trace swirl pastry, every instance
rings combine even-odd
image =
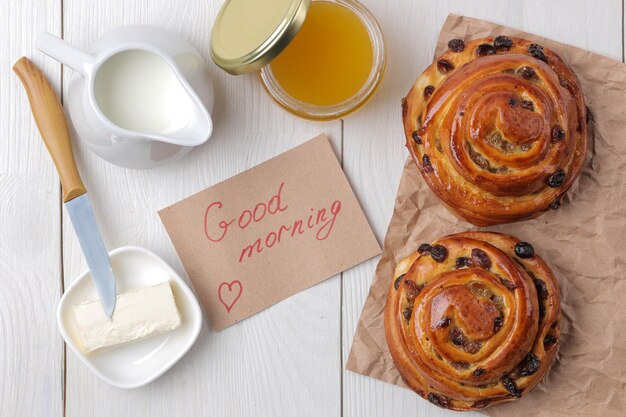
[[[414,253],[399,263],[389,291],[384,313],[387,343],[395,365],[406,384],[424,398],[440,407],[463,411],[480,409],[498,403],[517,399],[535,387],[545,375],[555,356],[559,343],[561,310],[558,285],[549,267],[535,254],[532,246],[507,235],[487,232],[467,232],[444,237],[432,244],[424,244]]]
[[[578,176],[584,162],[587,148],[587,112],[577,77],[553,51],[523,39],[499,36],[475,40],[466,44],[460,39],[450,40],[448,50],[419,77],[403,102],[403,119],[408,148],[424,179],[440,199],[460,217],[478,226],[498,224],[536,217],[546,210],[559,208],[562,197]]]

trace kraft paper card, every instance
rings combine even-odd
[[[326,136],[322,135],[270,160],[164,209],[158,213],[191,280],[214,329],[221,330],[380,253],[380,247],[346,178]]]
[[[437,57],[450,39],[459,38],[466,40],[489,36],[506,35],[529,39],[554,50],[571,66],[581,82],[586,102],[592,112],[589,160],[579,179],[570,190],[559,210],[549,212],[536,219],[484,229],[510,234],[533,244],[541,256],[553,269],[561,287],[563,313],[561,345],[557,359],[545,380],[529,394],[518,401],[494,406],[482,411],[492,417],[530,417],[585,416],[626,417],[626,254],[624,239],[626,224],[626,66],[622,63],[590,52],[513,29],[471,18],[450,15],[442,28],[436,50]],[[404,386],[388,352],[384,331],[383,309],[396,263],[414,251],[420,243],[430,242],[443,235],[477,228],[456,218],[445,209],[423,181],[410,158],[405,165],[396,198],[394,211],[385,240],[383,252],[355,334],[347,365],[349,370],[394,384]],[[415,78],[425,68],[416,68]]]

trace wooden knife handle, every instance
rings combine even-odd
[[[45,75],[26,57],[22,57],[14,64],[13,69],[25,87],[33,115],[42,138],[53,160],[59,174],[63,193],[63,201],[66,202],[87,192],[80,177],[73,154],[68,127],[61,103]]]

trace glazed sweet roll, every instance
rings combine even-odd
[[[387,343],[395,365],[406,384],[421,396],[437,406],[457,410],[473,410],[520,398],[541,381],[554,359],[559,343],[561,311],[558,283],[550,269],[529,244],[507,235],[485,232],[467,232],[444,237],[433,243],[421,245],[417,251],[399,263],[391,283],[385,309],[385,327]]]
[[[441,200],[457,215],[476,225],[483,226],[510,222],[535,217],[547,210],[559,208],[562,197],[578,176],[584,162],[587,148],[587,112],[578,78],[558,55],[549,49],[523,39],[499,36],[475,40],[467,43],[460,39],[450,41],[447,51],[419,76],[403,103],[403,118],[407,146],[425,181]]]

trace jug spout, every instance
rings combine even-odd
[[[191,114],[186,124],[178,129],[168,132],[161,137],[161,141],[182,146],[197,146],[202,144],[208,140],[212,133],[212,118],[208,111],[200,101],[198,97],[190,90],[190,98],[193,103]]]
[[[43,32],[37,37],[36,46],[42,52],[63,64],[68,66],[84,75],[89,73],[95,62],[96,58],[90,54],[72,45],[48,32]]]

